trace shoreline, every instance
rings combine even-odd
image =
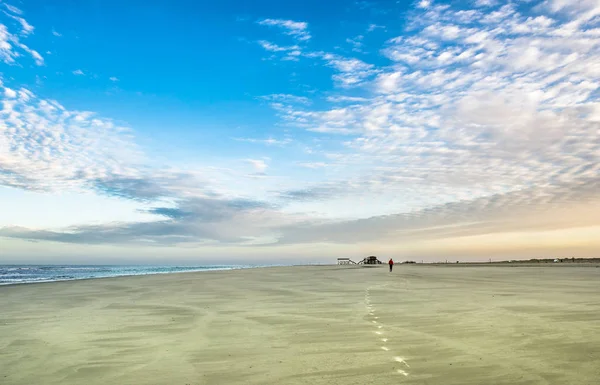
[[[252,269],[268,267],[275,267],[273,266],[246,266],[242,267],[236,266],[234,267],[222,267],[180,271],[154,272],[134,274],[123,274],[108,276],[89,277],[75,278],[55,279],[20,282],[5,282],[7,283],[0,282],[0,287],[39,284],[45,284],[67,282],[105,279],[120,278],[126,278],[142,276],[167,275],[172,274],[198,273],[202,273],[214,271],[224,271],[237,270]],[[91,266],[98,267],[119,266],[117,265],[53,265],[56,266],[63,266],[86,267]],[[34,265],[5,265],[10,267],[19,266],[36,266]],[[139,265],[142,266],[153,266],[151,265]],[[42,266],[52,266],[50,265],[39,265]],[[0,265],[1,268],[4,265]]]

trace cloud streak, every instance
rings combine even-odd
[[[268,204],[258,201],[242,199],[229,199],[221,197],[194,197],[178,201],[177,207],[154,207],[147,212],[165,218],[154,222],[112,224],[88,226],[77,226],[59,230],[35,230],[17,227],[0,228],[0,236],[22,239],[80,244],[120,244],[166,246],[185,244],[199,245],[208,244],[242,244],[249,245],[275,242],[265,235],[276,223],[282,225],[288,224]],[[260,220],[260,224],[256,224],[255,220]]]
[[[339,221],[311,221],[282,228],[278,238],[280,243],[311,243],[315,242],[348,244],[381,241],[390,242],[441,239],[520,231],[546,231],[567,228],[593,226],[598,225],[597,215],[600,214],[600,200],[597,195],[600,179],[596,178],[587,180],[576,193],[568,186],[554,186],[545,190],[533,189],[518,191],[506,194],[498,194],[470,200],[452,202],[406,213],[372,217],[363,219]]]
[[[246,142],[250,143],[261,144],[269,146],[284,146],[292,142],[292,140],[288,138],[282,139],[277,139],[269,137],[269,138],[264,139],[252,138],[234,138],[234,140],[242,142]]]
[[[28,23],[25,19],[19,16],[13,15],[7,12],[4,12],[5,14],[6,15],[19,23],[21,27],[21,33],[24,35],[28,35],[33,33],[34,29],[34,27]]]
[[[38,66],[44,65],[44,59],[37,51],[30,48],[21,41],[16,32],[11,32],[6,24],[0,24],[0,60],[7,64],[14,65],[23,52],[30,56]],[[17,20],[21,27],[21,32],[24,37],[32,33],[34,28],[30,25],[22,18],[18,16],[12,15],[6,12],[2,12],[2,14],[11,19]]]
[[[282,30],[284,34],[290,36],[299,41],[307,41],[311,39],[311,36],[308,30],[308,23],[304,22],[300,22],[291,20],[277,19],[264,19],[257,22],[260,25],[278,28]]]

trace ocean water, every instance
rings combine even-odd
[[[137,265],[127,266],[103,265],[0,265],[0,285],[71,280],[110,277],[138,275],[174,273],[181,272],[224,270],[259,267],[252,265],[221,265],[187,266],[159,266]]]

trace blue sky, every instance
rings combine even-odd
[[[569,253],[592,255],[600,250],[599,200],[600,110],[598,87],[600,75],[600,7],[595,0],[568,2],[561,0],[367,1],[297,2],[261,1],[189,2],[143,1],[35,2],[2,2],[0,41],[1,92],[0,139],[0,262],[166,261],[287,259],[300,261],[327,260],[341,255],[386,254],[397,258],[446,259],[514,258]]]

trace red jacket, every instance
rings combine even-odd
[[[388,263],[389,265],[393,265],[394,263],[394,262],[391,258]]]

